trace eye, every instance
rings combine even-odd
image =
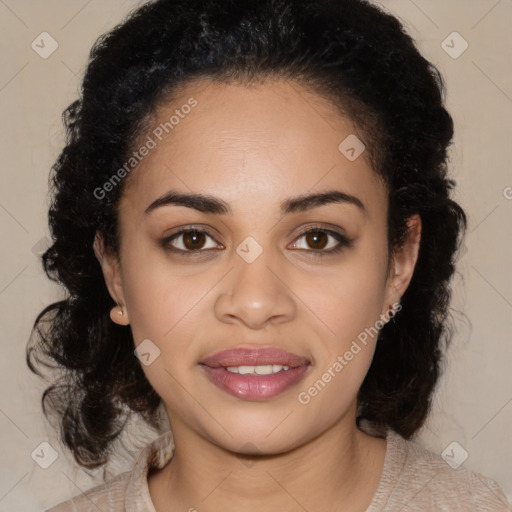
[[[351,247],[354,240],[350,239],[338,232],[318,227],[313,227],[302,231],[296,240],[304,239],[306,246],[295,243],[292,248],[306,251],[311,253],[315,256],[323,256],[340,252],[345,247]],[[190,256],[197,255],[208,250],[223,248],[220,244],[218,244],[209,232],[201,229],[187,228],[173,234],[173,235],[162,240],[162,245],[166,250],[186,256]],[[210,239],[210,245],[208,246],[208,239]]]
[[[185,229],[187,230],[182,230],[163,240],[162,242],[165,248],[173,252],[178,252],[184,254],[188,253],[193,254],[205,249],[209,249],[216,248],[218,245],[213,238],[207,231],[195,229]],[[214,242],[213,245],[205,246],[205,242],[207,242],[209,237]]]
[[[297,240],[304,239],[307,247],[297,247],[295,244],[295,248],[312,252],[316,256],[323,256],[327,254],[332,254],[337,253],[345,247],[350,247],[353,243],[353,239],[349,239],[340,233],[322,228],[314,227],[301,232]]]

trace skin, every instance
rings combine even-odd
[[[298,401],[298,393],[308,390],[366,328],[373,326],[405,292],[416,264],[422,225],[417,215],[410,218],[407,239],[388,261],[387,230],[387,189],[371,168],[366,152],[351,162],[337,148],[349,134],[365,137],[325,99],[295,83],[269,80],[260,85],[216,84],[206,81],[189,83],[173,101],[162,104],[153,116],[151,127],[165,121],[192,96],[198,104],[143,160],[132,173],[120,201],[119,216],[121,231],[120,258],[105,248],[99,232],[93,244],[111,296],[123,308],[111,311],[112,321],[131,327],[136,345],[148,338],[160,349],[160,356],[142,370],[164,401],[176,445],[173,461],[147,479],[156,511],[197,511],[334,510],[333,503],[343,504],[343,511],[366,510],[379,483],[387,441],[364,434],[355,425],[357,392],[370,366],[376,343],[375,337],[305,406]],[[278,396],[260,402],[238,399],[212,384],[197,363],[215,351],[244,345],[274,345],[309,359],[311,364],[302,381]],[[217,196],[229,204],[233,214],[206,214],[184,206],[168,205],[144,214],[148,205],[171,189]],[[364,204],[365,213],[350,203],[333,203],[281,216],[279,204],[287,198],[336,189],[357,197]],[[190,225],[211,232],[197,246],[204,252],[190,257],[166,251],[159,241]],[[326,228],[344,234],[355,241],[335,255],[326,252],[339,244],[334,237],[316,239],[300,234],[302,228]],[[263,249],[259,257],[249,264],[235,250],[250,235]],[[181,235],[167,244],[183,250],[194,246]]]

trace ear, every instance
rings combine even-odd
[[[129,320],[128,313],[124,304],[125,304],[120,267],[120,262],[117,255],[113,251],[109,250],[105,247],[104,238],[101,232],[97,231],[94,238],[93,248],[96,256],[101,266],[107,288],[112,298],[118,305],[111,310],[110,315],[113,322],[122,325],[129,325]]]
[[[418,257],[421,237],[421,230],[422,226],[419,214],[413,214],[407,221],[407,230],[403,244],[395,250],[391,258],[389,274],[387,280],[386,300],[384,301],[382,315],[389,314],[389,308],[395,309],[393,305],[398,303],[408,287],[412,277]]]

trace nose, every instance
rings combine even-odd
[[[229,274],[229,279],[225,281],[224,286],[215,303],[215,315],[221,321],[229,323],[241,323],[252,329],[260,329],[271,323],[283,323],[291,320],[296,313],[297,308],[292,290],[293,286],[291,275],[286,273],[283,265],[276,264],[278,257],[272,254],[270,250],[264,250],[256,260],[249,263],[235,254],[235,267]]]

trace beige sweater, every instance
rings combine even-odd
[[[457,512],[512,511],[502,491],[495,482],[461,467],[453,469],[438,455],[423,449],[413,442],[404,439],[390,430],[387,435],[387,446],[383,470],[378,487],[366,512]],[[147,474],[150,467],[160,468],[170,461],[175,451],[171,433],[167,432],[143,449],[132,470],[121,474],[105,483],[54,507],[45,512],[156,512],[148,490]],[[342,509],[333,505],[332,512]]]

